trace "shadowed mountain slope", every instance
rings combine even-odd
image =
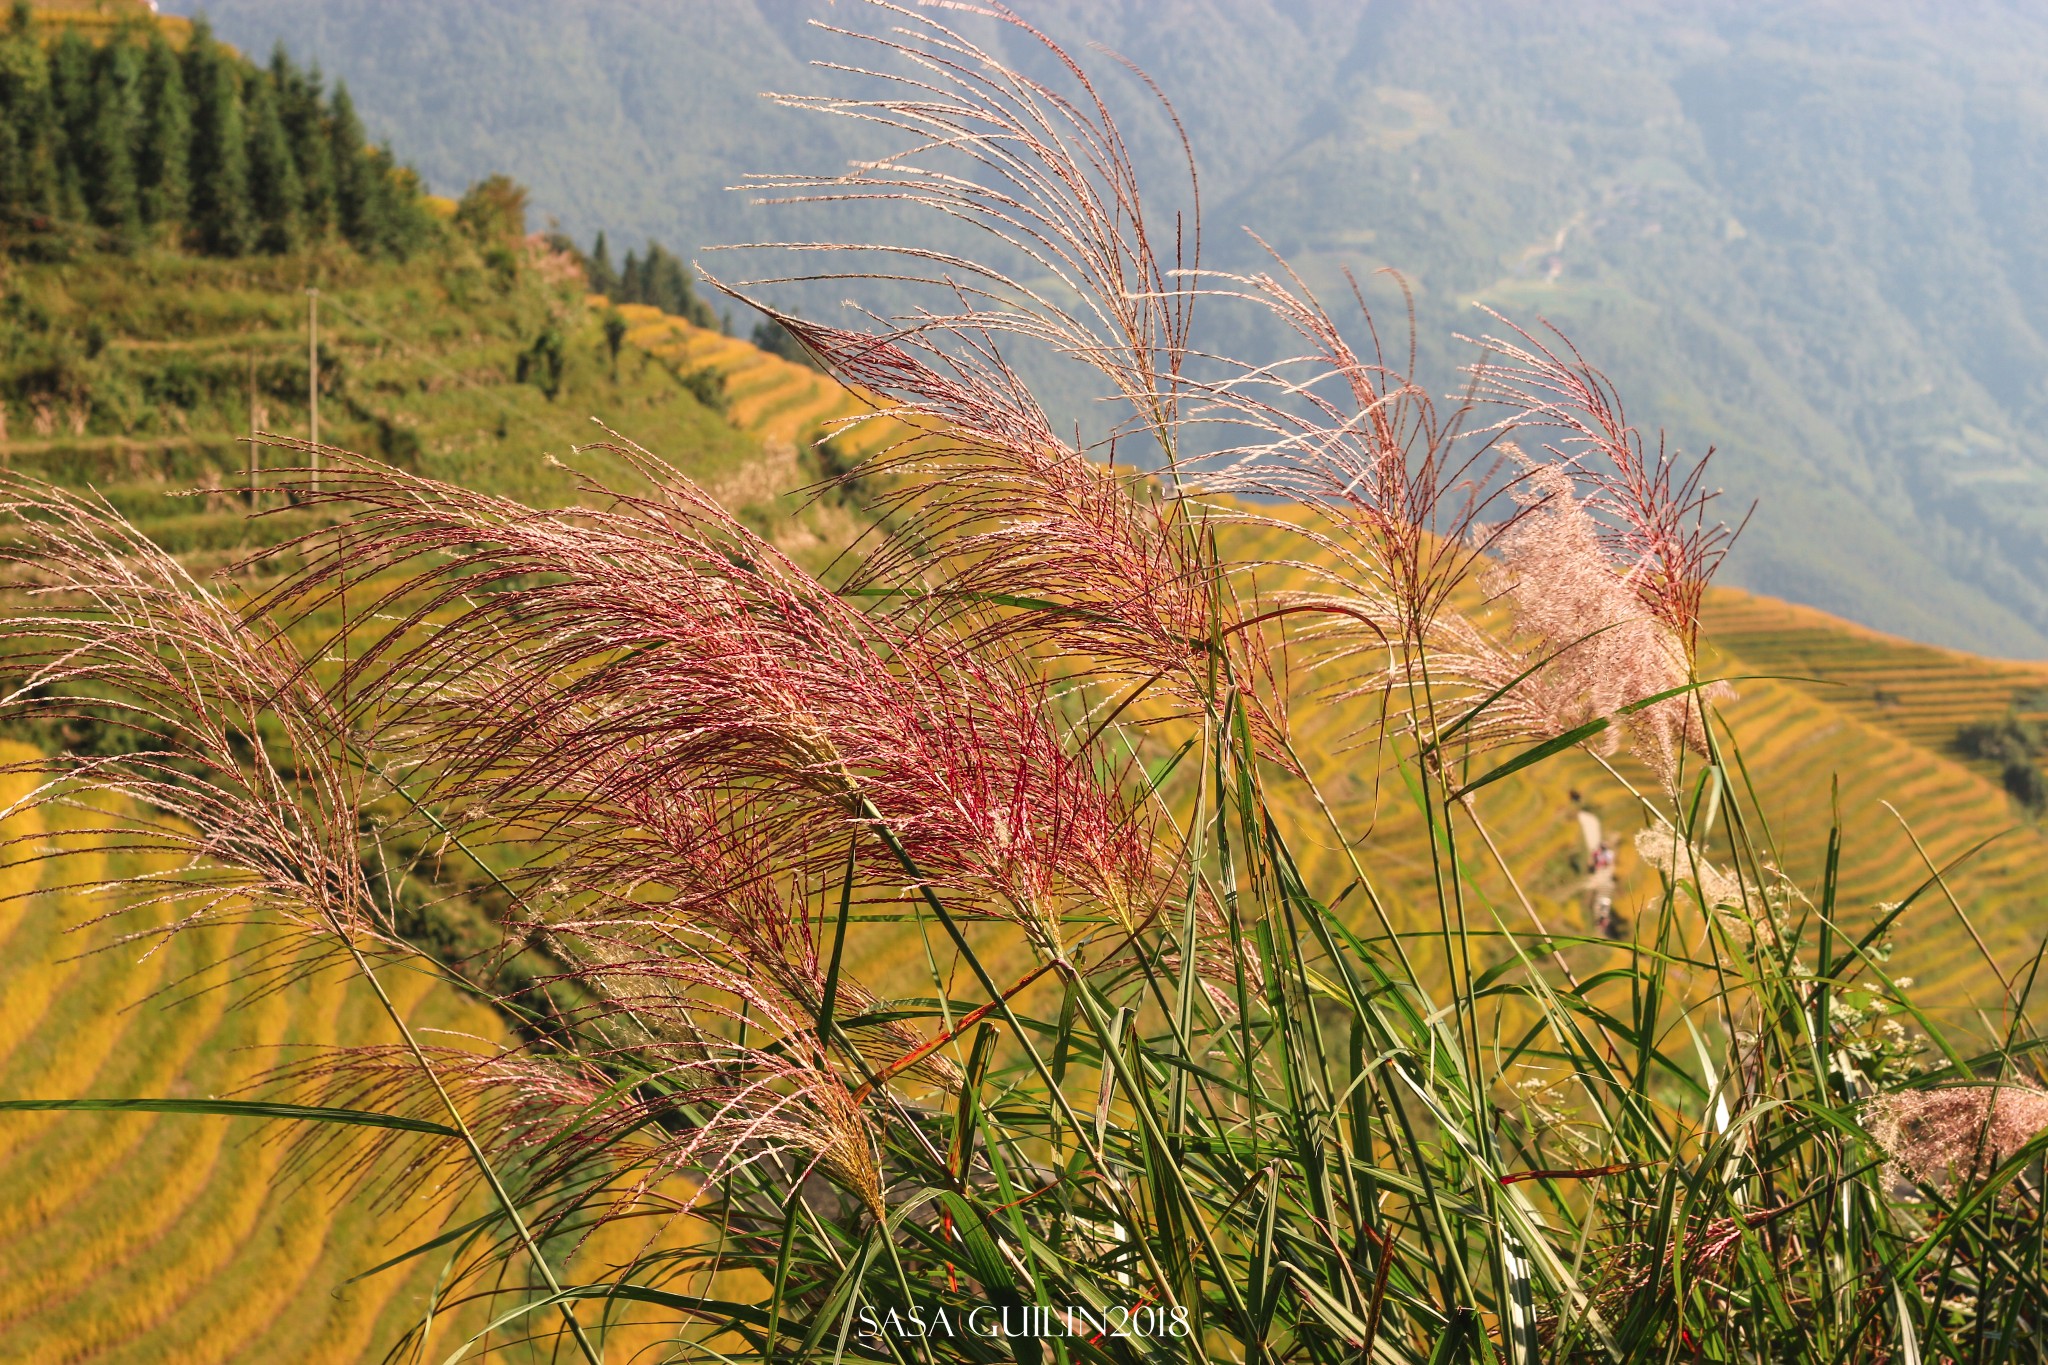
[[[1916,638],[2003,656],[2048,656],[2048,307],[2041,243],[2048,240],[2048,20],[2019,3],[1726,6],[1684,0],[1549,7],[1512,0],[1252,0],[1248,3],[1036,0],[1021,11],[1075,51],[1095,40],[1127,54],[1157,77],[1185,117],[1202,166],[1209,263],[1233,267],[1259,260],[1238,225],[1254,225],[1322,288],[1342,289],[1341,266],[1357,268],[1386,321],[1400,318],[1400,294],[1371,270],[1397,268],[1415,288],[1427,376],[1449,389],[1464,355],[1445,338],[1489,325],[1472,303],[1491,303],[1524,323],[1553,319],[1684,447],[1722,446],[1717,475],[1737,502],[1762,501],[1730,570],[1731,581]],[[727,189],[755,171],[834,170],[874,148],[853,125],[774,107],[760,90],[840,90],[846,82],[806,63],[867,55],[809,21],[871,28],[889,21],[855,5],[457,0],[398,9],[364,0],[222,0],[207,7],[225,35],[258,52],[282,35],[358,91],[374,124],[444,188],[502,168],[535,187],[536,205],[583,241],[606,228],[617,246],[650,235],[679,250],[818,231],[818,214],[761,212]],[[1169,192],[1174,144],[1131,82],[1109,78],[1141,160]],[[874,240],[942,240],[884,211],[862,228]],[[970,28],[1028,70],[1040,61],[1018,35]],[[1215,341],[1258,347],[1248,326],[1223,318]],[[844,291],[825,285],[800,298],[828,318]]]

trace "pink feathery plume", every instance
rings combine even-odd
[[[88,804],[105,822],[76,835],[113,850],[150,855],[142,870],[97,886],[131,919],[162,920],[129,936],[154,937],[202,926],[260,921],[285,931],[249,969],[290,974],[345,938],[364,946],[396,942],[363,874],[367,850],[357,817],[363,798],[343,709],[315,678],[311,661],[269,620],[237,610],[101,502],[7,474],[0,477],[0,507],[10,526],[0,557],[14,569],[9,589],[22,605],[0,619],[10,673],[23,679],[6,703],[17,714],[60,716],[96,713],[134,731],[138,748],[105,756],[57,755],[32,763],[46,780],[28,800]]]
[[[1286,322],[1311,348],[1296,359],[1243,370],[1211,386],[1208,410],[1251,433],[1208,484],[1220,490],[1284,498],[1316,510],[1336,531],[1308,534],[1341,568],[1331,591],[1296,593],[1280,609],[1319,614],[1326,622],[1299,642],[1323,647],[1317,667],[1338,671],[1337,696],[1380,694],[1394,717],[1404,693],[1427,699],[1407,705],[1409,724],[1426,735],[1484,703],[1461,733],[1475,747],[1559,734],[1600,717],[1618,717],[1608,748],[1623,737],[1668,785],[1675,780],[1681,750],[1705,744],[1697,698],[1680,695],[1624,715],[1624,707],[1689,684],[1700,599],[1730,533],[1705,523],[1698,467],[1681,477],[1671,459],[1648,460],[1603,379],[1581,362],[1489,342],[1505,366],[1477,366],[1470,400],[1510,404],[1509,418],[1467,434],[1468,406],[1443,417],[1410,375],[1389,365],[1355,285],[1353,290],[1374,347],[1359,354],[1305,284],[1275,256],[1279,272],[1235,277],[1236,293]],[[1476,574],[1486,592],[1511,607],[1516,643],[1474,623],[1451,600]],[[1568,422],[1578,436],[1532,460],[1508,437]],[[1507,516],[1489,525],[1480,518],[1502,494],[1512,502]],[[1590,468],[1589,443],[1607,458]]]
[[[1488,560],[1479,517],[1496,495],[1494,438],[1468,435],[1464,405],[1444,411],[1415,378],[1412,345],[1404,367],[1389,358],[1356,282],[1351,291],[1368,348],[1361,350],[1296,272],[1268,246],[1275,268],[1255,274],[1209,273],[1210,293],[1258,308],[1296,335],[1304,350],[1264,365],[1234,364],[1200,388],[1199,420],[1228,436],[1201,480],[1206,490],[1299,509],[1291,514],[1249,513],[1302,550],[1284,564],[1306,585],[1269,595],[1265,618],[1285,625],[1309,675],[1331,701],[1365,701],[1368,717],[1353,734],[1360,740],[1410,732],[1426,743],[1497,686],[1508,649],[1454,606],[1454,597]],[[1510,694],[1489,702],[1485,724],[1463,727],[1465,744],[1491,743],[1531,731],[1535,717]]]
[[[651,1191],[669,1175],[689,1176],[701,1190],[755,1162],[797,1157],[804,1173],[820,1168],[870,1210],[880,1211],[882,1196],[879,1135],[839,1073],[820,1063],[804,1022],[781,1013],[741,976],[721,976],[681,958],[644,963],[647,976],[675,984],[675,1002],[650,1029],[673,1023],[694,1035],[688,1045],[649,1046],[647,1037],[625,1035],[571,1054],[512,1048],[438,1046],[426,1049],[438,1079],[497,1160],[520,1159],[534,1189],[578,1192],[572,1201],[557,1201],[555,1218],[594,1204],[602,1216],[648,1210]],[[385,1045],[327,1049],[273,1070],[256,1083],[271,1098],[434,1120],[441,1102],[407,1049]],[[387,1201],[428,1184],[467,1188],[476,1173],[441,1145],[421,1143],[399,1163],[317,1132],[294,1140],[293,1165],[372,1189]],[[722,1012],[702,991],[708,985],[740,991],[746,1005],[722,1011],[733,1020],[744,1014],[758,1042],[741,1042],[700,1027]],[[651,1016],[658,1007],[643,1001],[638,1013]]]
[[[1906,1090],[1884,1095],[1866,1105],[1863,1121],[1870,1133],[1891,1157],[1895,1171],[1908,1178],[1953,1191],[1959,1181],[1980,1180],[2048,1129],[2048,1094],[2030,1082],[2008,1081],[1997,1084],[1957,1085],[1925,1090]]]
[[[1136,922],[1155,912],[1165,871],[1154,865],[1149,814],[1062,746],[1043,684],[993,650],[970,651],[929,620],[871,617],[847,604],[645,452],[611,447],[648,481],[646,494],[610,494],[605,508],[549,513],[361,461],[344,460],[322,478],[318,497],[351,502],[354,572],[399,575],[382,608],[402,621],[354,667],[392,678],[381,704],[407,714],[410,733],[385,732],[380,742],[434,759],[436,790],[500,811],[541,811],[550,825],[644,830],[638,816],[678,795],[713,798],[779,856],[851,839],[866,877],[915,877],[958,898],[963,911],[1013,921],[1057,955],[1065,909],[1082,904]],[[290,590],[303,599],[325,590],[312,578]]]
[[[811,252],[870,252],[894,259],[896,268],[853,276],[929,285],[963,304],[963,312],[905,318],[901,334],[948,338],[989,360],[991,335],[1010,335],[1044,343],[1108,380],[1136,423],[1162,441],[1161,457],[1172,463],[1176,402],[1198,288],[1188,271],[1199,258],[1198,186],[1184,134],[1190,212],[1174,216],[1170,242],[1147,216],[1135,163],[1102,94],[1083,68],[1047,37],[1004,6],[953,5],[948,8],[999,22],[1027,36],[1071,85],[1071,94],[1024,74],[924,11],[869,0],[902,23],[884,36],[826,27],[899,63],[896,72],[823,62],[880,88],[877,98],[771,95],[788,106],[847,118],[903,137],[906,149],[837,174],[752,177],[773,203],[877,201],[914,205],[975,226],[1015,257],[1021,269],[1008,272],[965,257],[914,246],[816,242],[752,244]],[[1178,134],[1181,126],[1171,107],[1146,80]],[[1055,281],[1050,289],[1022,284],[1026,276]]]
[[[1464,407],[1445,414],[1413,376],[1415,356],[1401,369],[1387,358],[1369,310],[1354,283],[1352,294],[1372,349],[1362,354],[1293,268],[1269,248],[1276,270],[1243,276],[1211,272],[1217,295],[1251,303],[1295,333],[1308,348],[1299,355],[1265,364],[1240,366],[1203,387],[1203,419],[1238,438],[1215,456],[1203,486],[1219,492],[1279,499],[1314,510],[1332,531],[1321,535],[1289,523],[1335,561],[1340,594],[1295,599],[1366,632],[1381,648],[1416,649],[1432,643],[1449,599],[1478,562],[1484,547],[1470,535],[1487,500],[1481,495],[1490,443],[1463,440]]]
[[[922,434],[897,457],[863,466],[858,474],[892,476],[878,501],[903,527],[856,569],[850,588],[911,589],[913,599],[987,603],[1005,597],[1020,601],[984,638],[1024,631],[1141,673],[1186,669],[1203,656],[1211,574],[1190,551],[1178,508],[1143,493],[1151,488],[1056,436],[1047,418],[1007,372],[995,383],[982,376],[952,377],[934,368],[951,360],[925,346],[929,364],[913,353],[906,339],[872,336],[784,316],[784,325],[805,341],[843,383],[886,400],[885,414],[913,424]]]
[[[1176,215],[1170,238],[1146,214],[1136,169],[1100,91],[1072,59],[1008,9],[954,6],[1012,26],[1040,44],[1072,92],[1028,77],[928,15],[882,4],[906,22],[888,37],[848,34],[901,61],[903,72],[837,67],[883,88],[875,99],[780,97],[787,104],[849,118],[904,136],[908,149],[835,176],[762,178],[772,202],[886,201],[925,208],[980,228],[1018,263],[1011,272],[922,248],[820,242],[755,244],[805,252],[879,253],[890,260],[877,268],[800,279],[867,278],[935,290],[950,306],[914,310],[855,331],[794,317],[747,291],[782,281],[753,280],[730,291],[776,318],[835,376],[912,432],[854,471],[894,515],[887,541],[862,564],[850,586],[922,612],[936,602],[973,608],[978,643],[1016,637],[1088,660],[1091,673],[1158,690],[1183,714],[1204,709],[1212,653],[1246,702],[1259,736],[1276,756],[1284,726],[1284,663],[1253,630],[1206,544],[1203,514],[1180,499],[1189,336],[1198,289],[1199,197],[1190,160],[1187,216]],[[1103,464],[1076,440],[1062,439],[1002,353],[997,338],[1022,338],[1085,366],[1114,394],[1118,415]],[[1137,448],[1165,471],[1163,481],[1114,464],[1118,451]]]
[[[878,1132],[854,1092],[817,1043],[811,1017],[769,989],[753,973],[686,952],[666,951],[635,958],[602,949],[612,959],[599,972],[579,971],[577,980],[593,981],[628,1014],[637,1034],[622,1034],[583,1053],[582,1083],[595,1087],[623,1072],[642,1080],[630,1093],[591,1097],[577,1110],[564,1105],[558,1088],[577,1084],[561,1063],[507,1053],[486,1080],[549,1119],[518,1133],[518,1139],[538,1152],[537,1178],[553,1183],[571,1177],[591,1156],[640,1172],[638,1183],[615,1196],[620,1206],[637,1201],[665,1173],[698,1175],[707,1186],[747,1165],[795,1154],[811,1169],[820,1168],[879,1215],[883,1203]]]
[[[1617,725],[1602,737],[1610,753],[1625,735],[1635,753],[1669,787],[1675,786],[1683,751],[1705,752],[1705,736],[1699,701],[1687,691],[1626,713],[1628,706],[1689,686],[1693,669],[1687,642],[1636,589],[1630,566],[1616,564],[1601,527],[1576,487],[1567,466],[1531,461],[1509,446],[1525,467],[1514,492],[1525,513],[1492,538],[1498,561],[1483,575],[1486,588],[1512,606],[1515,627],[1527,646],[1474,657],[1468,666],[1480,682],[1503,686],[1527,672],[1489,722],[1543,734],[1560,734],[1600,717],[1616,717]],[[1724,683],[1707,688],[1710,700],[1732,694]]]
[[[914,613],[949,610],[972,645],[1002,648],[1015,640],[1070,660],[1086,659],[1094,676],[1157,687],[1177,715],[1202,712],[1212,653],[1242,689],[1259,738],[1276,754],[1284,727],[1283,660],[1247,622],[1257,608],[1240,601],[1230,565],[1219,566],[1202,542],[1208,528],[1239,521],[1241,513],[1165,496],[1157,479],[1093,459],[1087,450],[1061,438],[997,358],[983,375],[941,373],[954,359],[933,346],[930,338],[878,337],[778,315],[842,381],[884,403],[880,413],[910,425],[918,436],[849,475],[876,482],[873,500],[894,529],[852,572],[845,587]]]
[[[1718,521],[1709,522],[1705,513],[1717,494],[1701,483],[1711,453],[1686,465],[1671,454],[1661,440],[1653,456],[1627,417],[1613,384],[1558,333],[1561,351],[1495,313],[1491,314],[1519,340],[1483,337],[1490,358],[1474,370],[1477,396],[1513,410],[1496,430],[1547,428],[1559,434],[1545,449],[1585,487],[1584,506],[1598,521],[1602,544],[1645,608],[1671,631],[1690,657],[1695,650],[1705,590],[1738,531]]]
[[[435,1126],[447,1124],[446,1091],[486,1149],[496,1157],[531,1150],[562,1129],[566,1114],[602,1093],[587,1079],[577,1082],[573,1071],[559,1065],[544,1073],[541,1059],[484,1039],[464,1037],[460,1042],[427,1043],[420,1048],[441,1087],[429,1084],[412,1049],[396,1044],[312,1045],[290,1048],[295,1056],[256,1075],[236,1093],[276,1103],[298,1103],[375,1113]],[[387,1128],[366,1143],[361,1134],[330,1124],[293,1125],[275,1138],[287,1151],[282,1173],[287,1180],[317,1181],[387,1206],[400,1205],[426,1191],[471,1191],[480,1177],[466,1150],[437,1136]],[[543,1101],[540,1084],[517,1087],[498,1083],[514,1069],[555,1080],[555,1108]]]
[[[655,991],[663,1010],[651,1013],[630,984],[651,980],[642,967],[678,957],[723,962],[746,974],[787,1013],[821,1021],[828,991],[810,911],[810,869],[832,857],[814,858],[808,845],[779,849],[759,836],[743,809],[719,809],[715,798],[689,792],[643,792],[618,810],[593,816],[576,797],[526,814],[526,820],[542,830],[532,871],[518,880],[536,883],[548,912],[514,927],[570,969],[562,977],[594,992],[600,1015],[619,1014],[634,1030],[686,1001],[665,983]],[[880,1067],[914,1050],[924,1041],[902,1020],[861,1021],[881,1003],[864,984],[842,969],[833,988],[835,1023],[865,1059]],[[936,1054],[916,1069],[923,1079],[948,1088],[958,1083],[958,1068]],[[658,1043],[682,1040],[673,1023],[648,1036]]]

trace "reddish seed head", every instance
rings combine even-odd
[[[1972,1085],[1894,1092],[1871,1102],[1864,1111],[1865,1127],[1890,1156],[1898,1173],[1915,1180],[1952,1190],[1958,1181],[1979,1180],[2048,1128],[2048,1093],[2027,1082],[2014,1081],[1991,1085]]]

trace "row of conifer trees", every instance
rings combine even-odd
[[[649,304],[709,329],[721,326],[708,302],[697,293],[689,267],[660,244],[650,239],[644,256],[629,249],[622,268],[613,265],[605,232],[600,231],[584,264],[591,290],[608,295],[614,302]]]
[[[0,41],[0,215],[13,224],[88,223],[128,241],[155,240],[213,255],[283,252],[338,236],[366,254],[406,256],[434,231],[417,175],[397,164],[388,149],[369,145],[344,85],[326,94],[318,71],[301,71],[280,46],[264,69],[215,40],[202,19],[181,52],[155,26],[137,22],[95,46],[74,27],[39,25],[27,4],[17,0]]]
[[[731,334],[731,314],[718,315],[697,291],[694,278],[686,265],[658,242],[649,240],[644,256],[629,249],[622,268],[613,264],[605,232],[598,232],[590,253],[582,253],[570,239],[557,237],[554,244],[581,257],[590,289],[608,296],[613,302],[650,304],[705,328],[715,328]],[[754,327],[750,340],[755,346],[796,364],[820,369],[818,362],[786,329],[771,319],[764,319]]]

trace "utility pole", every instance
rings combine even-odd
[[[309,310],[308,335],[310,431],[312,451],[312,487],[317,493],[320,477],[319,432],[319,414],[318,410],[319,380],[317,344],[318,328],[318,288],[308,288]]]
[[[253,349],[249,356],[249,428],[250,436],[248,454],[248,485],[247,500],[250,507],[254,508],[258,499],[259,471],[258,449],[256,439],[258,423],[256,377],[256,357]]]

